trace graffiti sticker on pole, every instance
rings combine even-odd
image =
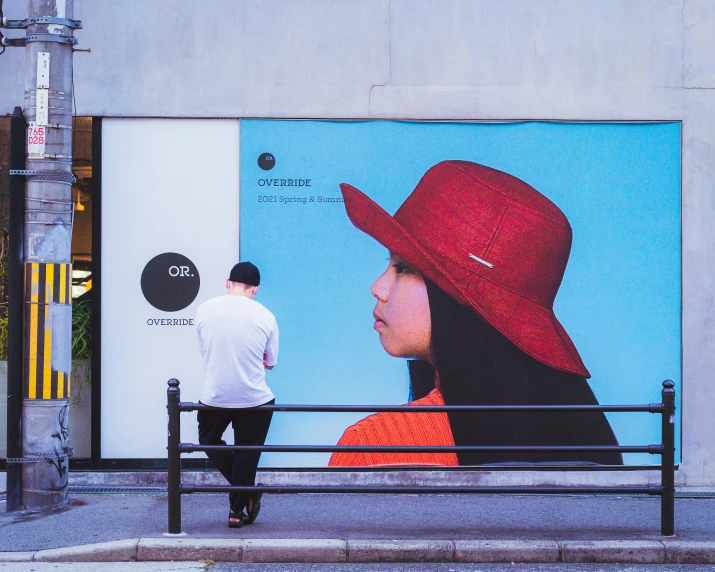
[[[50,52],[38,52],[37,57],[37,78],[36,89],[49,89]]]
[[[28,158],[34,159],[38,159],[44,158],[46,130],[44,126],[38,126],[33,122],[28,123],[27,140],[27,146]]]

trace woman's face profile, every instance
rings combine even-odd
[[[374,328],[379,334],[380,341],[384,349],[392,356],[428,360],[431,335],[431,321],[426,286],[422,275],[397,256],[391,253],[387,270],[372,284],[371,293],[377,301],[373,314],[375,320]]]

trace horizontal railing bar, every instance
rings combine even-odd
[[[662,383],[661,403],[642,405],[482,405],[434,406],[396,405],[267,405],[251,408],[252,411],[279,412],[333,412],[356,413],[394,412],[415,413],[545,413],[556,414],[564,412],[645,412],[661,414],[662,444],[631,446],[612,445],[550,446],[519,445],[397,446],[285,445],[205,445],[179,442],[180,411],[211,410],[216,408],[198,403],[180,402],[179,380],[171,379],[167,392],[167,403],[169,424],[168,441],[168,493],[169,533],[181,533],[181,495],[195,493],[224,493],[228,492],[281,494],[314,493],[361,494],[511,494],[530,495],[539,494],[562,495],[591,494],[645,494],[661,497],[661,535],[674,536],[674,458],[674,383],[668,379]],[[181,485],[181,453],[208,452],[222,452],[343,453],[435,453],[456,452],[552,455],[558,459],[558,453],[645,453],[662,455],[660,465],[642,466],[635,470],[661,470],[661,485],[637,486],[378,486],[355,485],[269,486],[221,486]],[[478,466],[480,471],[589,470],[634,470],[633,466],[593,465],[586,462],[576,463],[560,462],[528,463],[522,462]],[[356,470],[362,472],[382,470],[387,467],[321,467],[322,470]],[[440,470],[440,466],[419,466],[418,470]],[[444,469],[474,470],[474,466]],[[416,470],[411,467],[399,466],[399,470]]]
[[[274,466],[270,467],[260,466],[258,471],[268,473],[277,473],[288,472],[305,473],[316,472],[320,473],[341,472],[477,472],[541,471],[546,472],[571,471],[594,471],[607,472],[624,471],[628,472],[641,471],[661,471],[663,467],[659,464],[647,465],[602,465],[590,463],[571,463],[555,464],[543,462],[537,462],[530,464],[520,463],[469,465],[458,466],[450,465],[404,465],[350,466],[311,466],[289,467]],[[190,467],[182,467],[184,471],[201,470]],[[680,469],[676,464],[674,471]]]
[[[663,405],[657,403],[644,405],[464,405],[440,406],[384,405],[264,405],[250,409],[277,412],[380,412],[408,412],[412,413],[427,412],[508,412],[573,412],[577,411],[586,412],[640,412],[663,413]],[[211,410],[217,408],[203,404],[188,402],[180,402],[179,411],[186,412],[198,410]]]
[[[663,445],[633,446],[486,446],[352,446],[328,445],[203,445],[183,443],[178,446],[181,453],[202,452],[216,451],[221,452],[235,451],[240,452],[282,452],[286,453],[317,452],[355,452],[388,453],[418,453],[477,452],[547,453],[552,452],[613,452],[661,454]]]
[[[583,487],[549,487],[527,486],[455,486],[346,486],[342,485],[330,486],[268,486],[264,485],[250,486],[221,486],[181,485],[181,494],[204,493],[222,493],[229,492],[286,494],[309,493],[345,493],[398,494],[498,494],[502,493],[525,494],[590,494],[609,493],[662,495],[664,489],[660,486]]]

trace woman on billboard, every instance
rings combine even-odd
[[[430,168],[393,217],[360,191],[345,183],[341,187],[348,216],[354,225],[390,250],[389,268],[372,284],[371,293],[376,300],[373,323],[384,349],[391,355],[417,361],[410,361],[412,405],[475,405],[598,404],[586,380],[590,375],[568,335],[553,313],[553,303],[568,261],[572,237],[570,223],[555,204],[520,179],[491,168],[467,161],[444,161]],[[449,413],[379,413],[365,418],[346,430],[338,445],[406,445],[437,446],[476,445],[617,445],[617,440],[603,412],[516,413]],[[329,466],[361,466],[407,464],[464,465],[514,462],[589,462],[601,464],[623,464],[618,452],[508,453],[336,453],[332,454]]]

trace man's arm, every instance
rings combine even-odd
[[[275,366],[277,362],[279,346],[279,331],[276,323],[274,321],[274,326],[269,336],[264,353],[263,360],[264,368],[271,371]]]
[[[200,326],[201,326],[199,317],[198,312],[195,319],[199,350],[202,359],[205,359],[205,350]]]

